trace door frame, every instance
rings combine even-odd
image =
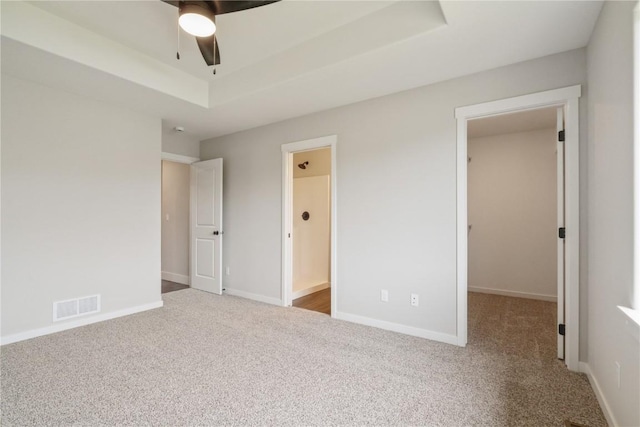
[[[199,157],[193,157],[182,155],[166,152],[161,152],[161,161],[163,160],[175,162],[175,163],[190,164],[201,161]]]
[[[293,159],[293,154],[299,152],[310,151],[323,148],[331,148],[330,200],[331,200],[330,218],[331,232],[330,242],[331,252],[330,260],[331,268],[330,274],[331,292],[331,317],[335,317],[337,313],[337,288],[338,284],[337,275],[337,185],[336,158],[337,134],[317,138],[289,143],[281,144],[282,160],[282,287],[281,291],[282,305],[288,307],[292,305],[293,247],[291,235],[293,228]]]
[[[566,229],[565,250],[565,363],[570,370],[579,372],[579,269],[580,255],[579,236],[580,232],[579,211],[579,101],[581,94],[581,84],[568,87],[456,108],[455,113],[457,124],[456,166],[457,172],[457,294],[457,342],[459,346],[467,346],[467,337],[468,247],[467,156],[467,120],[495,116],[520,111],[551,107],[565,107],[565,225]]]

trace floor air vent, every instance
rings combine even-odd
[[[91,296],[68,300],[62,301],[54,302],[53,307],[53,321],[57,321],[76,317],[92,313],[96,313],[100,311],[100,294]]]

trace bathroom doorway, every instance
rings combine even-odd
[[[283,145],[284,174],[283,179],[284,188],[283,227],[284,231],[283,302],[285,306],[293,306],[335,316],[336,301],[335,278],[335,148],[335,137],[326,137],[313,140]]]
[[[292,261],[293,273],[292,306],[331,314],[330,251],[330,187],[331,165],[331,147],[314,150],[294,153],[293,158],[293,231],[292,235],[293,243]]]

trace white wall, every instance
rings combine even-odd
[[[293,178],[293,299],[307,294],[309,290],[317,291],[321,285],[325,289],[330,281],[330,180],[328,175],[311,177]],[[305,211],[309,213],[309,217],[306,221],[301,216]]]
[[[189,228],[190,196],[190,165],[167,161],[162,161],[162,253],[161,262],[163,279],[185,284],[189,284]]]
[[[588,153],[588,306],[589,312],[588,363],[618,424],[626,426],[640,426],[640,343],[630,334],[618,305],[630,306],[633,286],[633,48],[633,12],[636,2],[619,2],[607,1],[604,6],[590,41],[588,52],[589,126]],[[621,385],[617,387],[616,361],[621,364]]]
[[[468,218],[472,228],[469,234],[468,286],[471,290],[502,293],[515,296],[552,300],[557,299],[557,247],[556,129],[545,129],[468,139],[468,155],[472,159],[468,166]]]
[[[98,294],[102,294],[102,314],[160,302],[160,174],[161,124],[159,120],[2,74],[2,260],[2,337],[51,326],[53,301]]]
[[[273,298],[281,298],[281,144],[337,134],[337,274],[337,303],[339,312],[416,328],[422,335],[452,341],[456,331],[456,125],[453,112],[456,107],[582,83],[586,80],[585,51],[581,49],[509,66],[269,125],[202,142],[201,158],[225,158],[225,230],[224,257],[233,264],[232,275],[224,277],[225,287]],[[420,307],[410,307],[411,292],[420,294]],[[389,303],[380,303],[380,291],[389,289]]]

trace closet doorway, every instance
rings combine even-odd
[[[467,145],[468,261],[468,319],[469,341],[477,346],[485,346],[507,352],[521,352],[538,361],[551,361],[556,357],[564,360],[564,337],[556,332],[559,324],[564,324],[564,239],[557,236],[564,223],[564,107],[548,107],[507,113],[467,121]]]
[[[574,371],[579,370],[578,352],[579,348],[579,315],[580,227],[579,190],[580,186],[579,173],[579,99],[581,95],[581,85],[573,86],[456,108],[455,113],[457,124],[457,168],[457,331],[458,345],[463,346],[467,345],[468,307],[468,271],[469,225],[473,231],[475,226],[469,222],[468,213],[468,121],[529,110],[553,107],[558,108],[557,121],[558,139],[562,144],[559,148],[558,167],[561,159],[563,172],[557,174],[559,190],[561,182],[563,197],[558,197],[558,226],[556,238],[558,243],[558,291],[556,297],[558,301],[557,352],[558,358],[563,358],[568,368]]]

